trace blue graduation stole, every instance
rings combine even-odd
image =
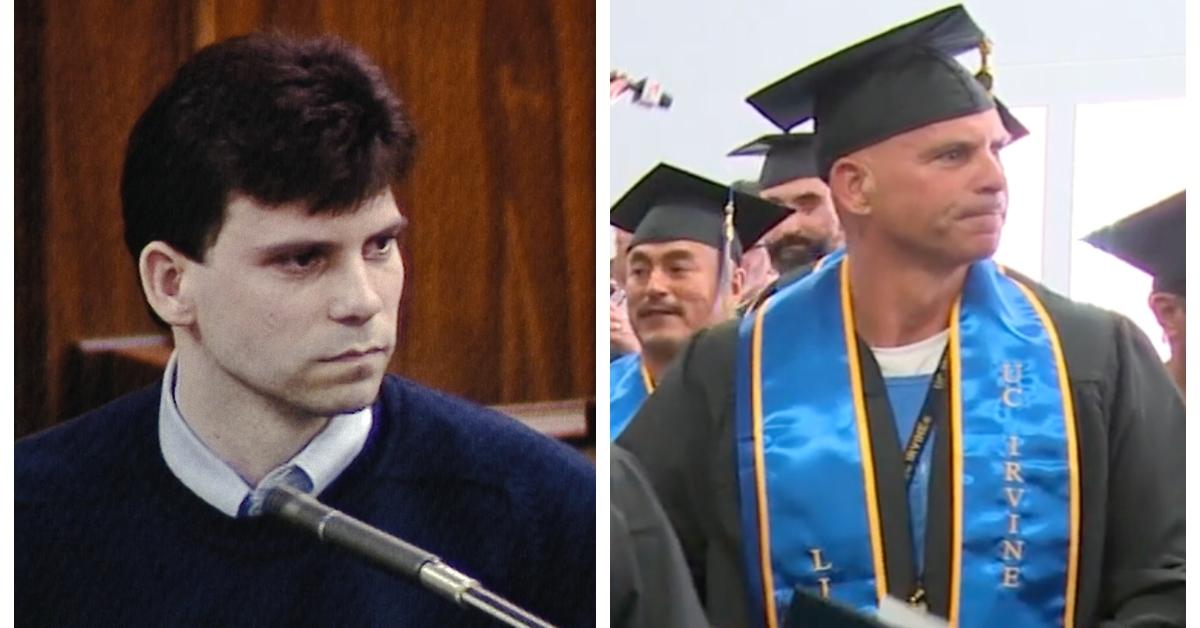
[[[610,439],[615,441],[632,419],[644,401],[653,390],[653,383],[638,354],[629,354],[610,363],[610,417]]]
[[[797,586],[873,614],[885,594],[905,598],[909,592],[888,590],[876,480],[848,278],[848,258],[835,254],[805,278],[787,286],[740,323],[737,359],[735,440],[744,552],[752,625],[778,627]],[[1077,584],[1080,493],[1075,419],[1065,365],[1055,326],[1034,294],[988,260],[971,265],[960,300],[952,308],[948,346],[950,399],[949,438],[951,492],[949,618],[951,626],[1073,626]]]

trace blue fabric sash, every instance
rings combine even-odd
[[[778,627],[796,586],[827,596],[872,614],[884,594],[904,598],[910,591],[888,592],[874,465],[848,279],[848,259],[840,254],[770,298],[753,316],[743,319],[739,331],[735,427],[744,553],[753,625]],[[951,314],[949,347],[951,480],[952,498],[949,616],[951,626],[1074,626],[1079,520],[1079,482],[1074,415],[1065,366],[1054,325],[1035,295],[988,260],[970,267],[961,299]]]
[[[640,354],[630,354],[617,359],[610,364],[610,417],[610,437],[613,442],[618,438],[652,390],[652,385],[640,359]]]

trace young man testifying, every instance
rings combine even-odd
[[[260,514],[265,488],[284,483],[312,493],[329,505],[432,552],[501,595],[557,625],[594,624],[594,472],[585,458],[499,415],[384,372],[397,341],[397,315],[406,275],[397,240],[406,223],[390,190],[412,162],[415,134],[410,120],[378,68],[357,50],[336,39],[252,35],[215,44],[196,53],[151,103],[131,132],[121,189],[126,235],[149,307],[171,330],[176,346],[161,385],[128,395],[94,412],[18,443],[16,453],[16,616],[25,625],[490,625],[483,619]]]

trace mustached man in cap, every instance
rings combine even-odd
[[[611,224],[633,234],[625,251],[627,271],[624,288],[628,296],[629,319],[641,347],[641,353],[623,356],[610,365],[611,436],[616,439],[680,349],[696,331],[730,318],[742,289],[744,275],[738,267],[743,247],[752,247],[763,234],[787,215],[785,209],[670,165],[660,164],[649,172],[618,200],[611,210]]]

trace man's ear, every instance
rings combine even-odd
[[[867,215],[871,213],[869,198],[875,184],[871,171],[863,160],[848,157],[837,160],[833,165],[830,171],[828,183],[832,197],[836,206],[853,215]]]
[[[733,268],[730,285],[731,289],[731,300],[736,303],[741,298],[746,278],[746,271],[739,265]]]
[[[195,314],[193,300],[187,288],[187,273],[194,270],[196,263],[167,243],[160,241],[154,241],[144,247],[140,253],[138,268],[143,291],[150,307],[163,321],[172,326],[186,326],[195,322]]]

